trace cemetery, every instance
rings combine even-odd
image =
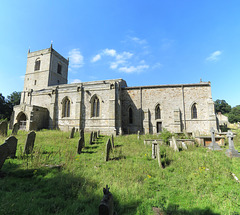
[[[165,131],[155,135],[131,134],[133,135],[111,136],[104,135],[98,130],[89,133],[76,129],[66,132],[58,130],[42,130],[38,132],[18,130],[18,125],[14,125],[12,130],[4,129],[0,136],[0,199],[1,203],[0,214],[112,214],[222,214],[240,213],[239,181],[240,175],[240,129],[235,129],[226,133],[224,137],[224,144],[219,145],[215,139],[216,134],[213,128],[211,134],[211,143],[204,145],[198,143],[193,136],[181,136]]]

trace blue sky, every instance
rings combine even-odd
[[[226,100],[232,106],[240,105],[240,12],[240,1],[236,0],[229,1],[221,0],[108,0],[68,1],[58,0],[25,1],[1,0],[0,7],[0,92],[6,97],[14,91],[23,91],[23,79],[26,69],[27,54],[29,47],[32,52],[50,47],[51,41],[55,50],[70,60],[68,80],[69,83],[119,78],[124,78],[129,86],[199,83],[200,79],[211,82],[213,100],[220,99]]]

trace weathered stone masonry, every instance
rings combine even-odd
[[[20,105],[14,107],[14,116],[15,122],[19,122],[22,129],[31,130],[36,130],[44,128],[69,130],[73,127],[83,129],[87,132],[99,130],[104,134],[118,134],[137,133],[138,130],[144,133],[156,133],[165,128],[172,132],[183,132],[183,130],[190,132],[198,131],[201,133],[208,133],[211,127],[216,128],[216,118],[214,112],[214,104],[211,97],[211,87],[210,82],[202,82],[195,84],[171,85],[144,86],[136,87],[127,87],[126,82],[122,79],[105,80],[71,84],[67,84],[68,68],[68,60],[63,57],[51,47],[50,48],[34,52],[29,51],[23,92],[21,94],[21,101]]]

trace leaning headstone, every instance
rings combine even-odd
[[[158,163],[160,168],[163,168],[161,161],[160,147],[160,144],[157,144],[157,155]]]
[[[227,135],[229,144],[229,148],[230,149],[226,150],[226,155],[229,157],[240,157],[240,153],[238,153],[238,151],[234,148],[234,144],[233,139],[234,136],[231,130],[228,130]]]
[[[105,161],[108,161],[109,159],[111,147],[111,142],[109,138],[106,144],[106,154]]]
[[[3,136],[7,136],[8,128],[8,123],[6,121],[2,121],[0,124],[0,135]]]
[[[178,149],[176,140],[174,136],[172,136],[172,147],[174,150],[175,151],[179,152],[179,149]]]
[[[18,123],[16,123],[13,125],[12,134],[13,135],[17,135],[18,131],[20,127]]]
[[[104,187],[103,190],[104,195],[99,206],[99,215],[111,215],[115,214],[114,212],[114,208],[113,197],[111,193],[110,191],[109,193],[109,189],[107,184],[105,189]]]
[[[80,154],[81,154],[82,150],[84,146],[83,138],[81,136],[78,142],[78,146],[77,153]]]
[[[70,139],[73,138],[74,138],[75,128],[74,126],[71,131],[69,139],[70,137]]]
[[[112,133],[111,138],[111,140],[112,148],[116,147],[114,145],[114,135]]]
[[[24,154],[31,154],[33,150],[34,146],[35,139],[36,137],[36,133],[33,131],[32,131],[28,134],[25,145]]]
[[[1,169],[4,163],[7,158],[8,157],[15,158],[16,153],[17,143],[18,140],[13,136],[9,137],[9,138],[5,140],[4,144],[0,145],[0,169]]]
[[[92,145],[93,143],[92,141],[93,137],[93,133],[92,131],[90,135],[89,144]]]
[[[212,127],[210,131],[211,131],[211,137],[212,141],[209,146],[208,148],[212,150],[222,150],[218,144],[216,143],[215,138],[215,131],[213,127]]]

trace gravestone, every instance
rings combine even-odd
[[[99,208],[99,215],[112,215],[116,214],[114,212],[114,206],[113,197],[111,193],[110,191],[109,193],[109,189],[107,184],[106,187],[107,188],[103,188],[103,192],[104,194],[103,198],[100,203]]]
[[[229,157],[240,157],[240,153],[238,153],[238,151],[234,148],[234,144],[233,139],[234,136],[231,130],[228,130],[227,135],[229,144],[229,148],[230,149],[226,150],[226,155]]]
[[[213,127],[212,127],[210,131],[211,131],[211,137],[212,141],[209,146],[208,148],[212,150],[219,150],[217,151],[222,150],[218,144],[216,143],[215,138],[215,131]]]
[[[16,123],[13,125],[12,134],[13,135],[17,135],[18,131],[20,127],[18,123]]]
[[[90,135],[89,144],[92,145],[93,143],[92,141],[93,137],[93,133],[92,131]]]
[[[160,144],[157,144],[157,155],[158,163],[160,168],[163,168],[161,161],[160,147]]]
[[[0,124],[0,135],[3,136],[7,136],[8,128],[8,123],[6,121],[2,121]]]
[[[182,148],[186,150],[188,149],[186,144],[182,141]]]
[[[84,134],[84,130],[82,128],[80,131],[80,138],[82,138],[83,143],[83,147],[85,147],[85,141]]]
[[[140,138],[140,131],[138,131],[138,141]]]
[[[100,130],[98,130],[97,135],[98,139],[100,136]]]
[[[81,154],[82,150],[84,146],[83,138],[81,136],[78,142],[78,146],[77,153],[80,154]]]
[[[36,133],[33,131],[31,131],[27,136],[26,142],[25,145],[24,154],[31,154],[33,150],[34,146],[35,139],[36,137]]]
[[[152,159],[155,159],[156,157],[156,149],[157,141],[156,140],[152,142]]]
[[[115,147],[114,144],[114,135],[112,133],[111,137],[112,149]]]
[[[175,151],[179,152],[179,151],[176,140],[174,136],[172,136],[172,147],[174,150]]]
[[[1,145],[0,146],[0,169],[1,169],[4,163],[7,158],[8,157],[15,158],[16,156],[17,141],[19,141],[13,136],[12,136],[5,140],[5,142]]]
[[[74,126],[71,131],[69,139],[70,137],[70,139],[73,138],[74,138],[75,128]]]
[[[108,161],[109,159],[111,147],[111,142],[109,138],[106,144],[106,154],[105,161]]]

